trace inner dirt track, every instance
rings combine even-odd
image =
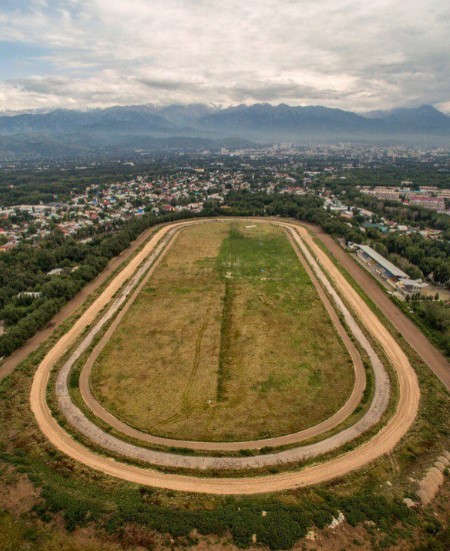
[[[355,345],[348,335],[333,307],[330,300],[320,285],[315,275],[298,249],[290,236],[292,245],[313,283],[325,307],[348,351],[352,359],[355,375],[355,382],[352,393],[347,401],[335,414],[321,422],[298,432],[276,437],[254,440],[227,442],[208,442],[159,437],[136,429],[123,422],[109,412],[96,400],[91,391],[89,381],[92,368],[96,360],[148,279],[157,267],[162,255],[157,259],[145,277],[91,353],[81,371],[79,385],[81,395],[89,409],[99,418],[122,434],[137,440],[155,445],[197,450],[218,451],[233,451],[247,449],[254,449],[258,450],[264,447],[276,447],[295,444],[320,435],[334,428],[342,422],[353,412],[360,402],[365,388],[366,380],[364,366],[360,355]],[[61,370],[58,380],[58,395],[62,397],[62,410],[68,414],[72,404],[67,403],[70,398],[67,391],[67,380],[70,365]],[[72,417],[79,421],[81,412],[77,411]],[[59,383],[63,376],[66,380]],[[164,252],[171,246],[172,240]]]
[[[151,269],[145,278],[140,282],[127,305],[130,305],[161,258],[157,256],[162,247],[171,245],[166,241],[178,229],[174,228],[164,237],[112,304],[102,317],[77,346],[58,374],[56,388],[60,408],[69,422],[90,441],[116,454],[155,465],[174,468],[184,468],[194,470],[254,469],[276,465],[296,463],[334,450],[358,437],[378,422],[386,409],[390,396],[388,376],[381,361],[355,320],[308,251],[304,250],[309,262],[336,304],[353,335],[367,353],[372,363],[375,380],[375,389],[373,399],[366,414],[351,426],[318,442],[283,451],[248,457],[227,457],[192,456],[153,450],[125,442],[103,430],[87,418],[84,414],[71,400],[68,389],[68,377],[73,364],[90,345],[105,322],[112,317],[133,289],[140,276],[147,266],[151,264]],[[324,422],[304,431],[270,439],[249,442],[221,443],[181,441],[158,438],[135,430],[122,423],[103,409],[101,418],[120,432],[140,440],[146,435],[146,442],[170,444],[175,441],[178,447],[205,450],[245,449],[251,447],[258,449],[269,444],[273,447],[303,441],[310,434],[321,435],[330,427],[344,420],[346,415],[346,405],[341,410]],[[125,311],[124,308],[96,347],[93,352],[101,350],[103,339],[111,337],[109,333]],[[82,371],[80,379],[80,389],[82,394],[88,384],[86,373]],[[291,243],[295,250],[297,243],[303,246],[297,235],[293,234]],[[328,306],[334,315],[333,320],[340,323],[339,319],[329,301]],[[321,299],[328,299],[316,280],[317,287],[323,295]],[[297,251],[303,263],[311,271],[302,255]],[[341,324],[342,333],[348,338]],[[352,402],[352,396],[347,404]]]
[[[96,454],[71,438],[54,419],[46,402],[46,391],[51,369],[55,363],[74,343],[88,325],[93,322],[99,312],[108,305],[114,295],[138,269],[159,243],[173,229],[193,222],[184,222],[163,227],[113,280],[105,290],[49,352],[39,366],[34,377],[30,398],[32,410],[42,431],[56,448],[87,466],[113,476],[135,483],[184,491],[223,494],[245,494],[276,491],[324,482],[346,474],[365,465],[386,453],[390,452],[411,426],[417,414],[420,394],[416,376],[406,356],[391,335],[322,250],[317,246],[304,228],[292,223],[277,223],[293,232],[293,236],[306,256],[310,254],[304,243],[310,248],[336,289],[343,295],[353,311],[367,330],[380,344],[396,372],[399,389],[399,398],[396,411],[385,426],[370,440],[351,451],[319,464],[306,467],[300,471],[264,476],[232,478],[203,478],[185,475],[165,474],[152,469],[136,467]]]

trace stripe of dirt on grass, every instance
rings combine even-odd
[[[221,329],[221,334],[219,360],[219,364],[217,382],[217,401],[220,402],[225,401],[227,397],[226,392],[226,383],[230,378],[230,367],[231,360],[230,355],[230,351],[232,339],[232,321],[233,299],[235,292],[233,282],[227,277],[225,281],[225,293],[223,301],[223,305]]]

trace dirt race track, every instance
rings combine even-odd
[[[355,449],[330,460],[295,471],[265,476],[230,478],[211,478],[161,473],[153,469],[132,466],[95,453],[71,438],[52,416],[46,401],[46,390],[52,366],[82,333],[86,326],[92,323],[98,314],[110,301],[114,295],[135,272],[160,241],[172,228],[190,222],[185,222],[162,227],[148,242],[144,247],[114,279],[67,333],[55,344],[38,367],[33,382],[30,397],[31,408],[43,433],[56,448],[72,458],[91,468],[121,479],[140,484],[182,491],[221,494],[245,494],[270,492],[320,483],[334,479],[366,465],[377,458],[391,451],[412,425],[418,410],[420,393],[416,375],[403,351],[387,330],[322,250],[318,247],[305,229],[294,223],[278,223],[295,231],[295,238],[305,253],[305,242],[317,259],[335,288],[342,294],[367,331],[378,341],[396,371],[399,389],[399,398],[396,410],[388,422],[374,437]]]
[[[72,402],[68,387],[68,378],[75,361],[87,350],[106,321],[111,319],[132,292],[131,298],[124,306],[130,305],[145,283],[145,279],[157,265],[165,251],[170,247],[174,233],[168,232],[152,252],[96,323],[76,346],[58,373],[56,386],[59,408],[70,424],[90,441],[104,449],[124,457],[145,462],[151,465],[175,468],[184,468],[196,471],[235,469],[255,469],[284,464],[291,464],[332,451],[360,436],[379,421],[387,407],[390,395],[390,383],[384,366],[358,324],[307,249],[301,254],[296,246],[304,246],[295,231],[289,228],[291,243],[302,261],[311,273],[319,289],[323,291],[315,277],[317,275],[342,315],[350,331],[370,358],[375,381],[373,398],[366,413],[352,425],[317,442],[274,453],[268,453],[247,457],[227,457],[191,456],[150,449],[124,441],[97,426]],[[298,443],[306,437],[304,432],[250,442],[238,442],[230,448],[230,442],[222,443],[179,441],[172,441],[132,430],[105,411],[101,418],[121,433],[148,442],[202,450],[246,449],[251,447],[259,449],[270,443],[272,447]],[[324,422],[307,430],[308,434],[322,435],[331,426],[344,420],[346,414],[345,407]],[[89,385],[85,366],[80,375],[80,390],[91,411],[98,416],[98,408],[92,408],[84,392]],[[122,309],[105,335],[95,347],[93,354],[101,349],[103,339],[107,340],[125,309]],[[330,301],[329,306],[335,322],[340,322]],[[149,271],[136,288],[136,282],[149,266]],[[157,253],[158,249],[163,251],[160,257]],[[345,329],[341,326],[342,333],[346,335]],[[310,257],[307,262],[303,255]]]
[[[305,223],[304,225],[313,232],[359,285],[393,325],[422,358],[450,392],[450,367],[448,361],[433,345],[413,322],[405,316],[401,310],[396,306],[385,292],[370,275],[353,259],[345,251],[331,236],[327,234],[319,227]]]

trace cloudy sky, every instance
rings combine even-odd
[[[0,109],[19,109],[59,107],[79,108],[148,103],[160,104],[201,102],[224,105],[263,102],[303,105],[317,104],[361,111],[398,106],[416,106],[427,102],[450,113],[450,4],[442,0],[242,0],[0,0]]]

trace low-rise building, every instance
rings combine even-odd
[[[421,290],[429,285],[421,280],[413,280],[403,271],[396,266],[391,262],[369,246],[365,245],[356,245],[357,254],[364,262],[375,270],[375,272],[381,276],[395,288],[406,295],[420,294]]]
[[[372,248],[366,245],[357,245],[357,254],[367,263],[375,268],[378,273],[387,279],[396,282],[401,278],[409,279],[409,276]]]

